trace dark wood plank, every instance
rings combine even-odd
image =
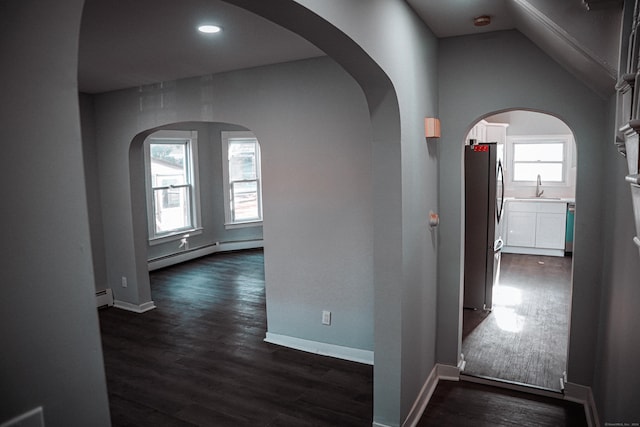
[[[263,257],[262,251],[245,251],[233,253],[218,254],[150,273],[152,296],[158,308],[142,315],[115,309],[100,310],[100,322],[113,426],[199,425],[232,426],[279,426],[283,425],[344,426],[370,426],[372,422],[373,370],[371,366],[310,354],[265,343],[266,320]]]
[[[494,290],[494,310],[490,313],[464,310],[462,351],[466,361],[466,373],[536,386],[560,391],[560,378],[566,369],[566,363],[569,327],[571,283],[571,258],[508,254],[503,254],[499,285]]]
[[[583,405],[558,399],[544,397],[468,382],[440,381],[417,427],[448,426],[499,427],[503,426],[516,427],[560,427],[564,426],[583,427],[587,426]]]
[[[114,426],[266,426],[270,427],[309,426],[371,426],[373,407],[373,370],[371,366],[315,355],[265,343],[266,321],[263,258],[262,251],[245,251],[236,253],[218,254],[150,273],[152,296],[158,308],[142,315],[112,308],[99,312],[112,422]],[[467,400],[456,403],[455,393],[441,397],[443,386],[439,385],[422,425],[465,425],[463,421],[451,423],[449,414],[438,407],[450,399],[453,410],[465,420],[480,414],[463,415],[469,405]],[[480,392],[468,398],[477,401],[493,400],[494,392]],[[545,413],[527,412],[526,416],[546,422]],[[471,412],[498,411],[491,405],[484,408],[477,406]]]

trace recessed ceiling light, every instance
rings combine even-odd
[[[222,29],[218,26],[214,25],[202,25],[198,27],[198,30],[203,33],[211,34],[220,32],[221,30]]]

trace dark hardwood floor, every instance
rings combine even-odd
[[[462,351],[465,356],[466,364],[465,373],[499,379],[560,391],[560,379],[566,368],[566,363],[569,327],[572,257],[557,257],[510,254],[503,254],[499,283],[494,288],[494,304],[492,312],[464,310]]]
[[[263,342],[266,326],[263,256],[261,251],[245,251],[240,253],[218,254],[150,273],[152,296],[158,308],[143,314],[137,314],[113,308],[101,310],[99,314],[112,421],[115,426],[372,426],[372,367],[284,348]]]
[[[417,427],[445,426],[502,427],[587,427],[587,423],[583,405],[558,399],[543,397],[465,381],[440,381]]]
[[[371,366],[311,354],[265,343],[266,322],[263,255],[260,250],[217,254],[150,273],[152,296],[158,308],[142,315],[113,308],[100,310],[99,315],[112,422],[113,426],[267,426],[271,427],[312,426],[371,426],[373,407],[373,370]],[[564,424],[548,414],[558,414],[557,402],[551,402],[549,411],[539,410],[540,398],[528,395],[504,398],[504,392],[489,387],[460,382],[440,382],[419,426],[484,426],[517,425],[556,426],[585,424]],[[568,410],[575,415],[575,407]]]

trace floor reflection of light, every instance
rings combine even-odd
[[[516,288],[507,286],[499,286],[494,286],[493,295],[493,304],[499,306],[516,306],[522,304],[522,291]]]
[[[495,318],[497,326],[504,331],[516,333],[522,331],[524,324],[524,317],[516,313],[516,307],[522,303],[522,291],[516,288],[505,286],[497,286],[494,288],[493,301],[493,314]]]
[[[517,314],[513,308],[505,307],[495,307],[494,305],[493,313],[497,326],[501,329],[507,332],[511,332],[516,333],[522,331],[524,324],[524,317]]]

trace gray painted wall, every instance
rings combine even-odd
[[[12,145],[2,168],[24,184],[9,191],[13,211],[2,213],[7,220],[26,225],[6,230],[13,247],[4,246],[4,259],[10,259],[3,281],[9,293],[2,306],[2,396],[10,396],[0,408],[1,421],[39,404],[44,405],[47,425],[69,425],[71,417],[83,425],[108,425],[108,408],[93,296],[94,282],[89,251],[89,229],[75,88],[78,27],[82,1],[46,6],[27,1],[3,2],[2,15],[21,17],[6,23],[0,45],[3,54],[12,58],[14,67],[3,67],[3,137],[25,143]],[[633,414],[629,400],[620,403],[620,395],[631,396],[637,382],[637,374],[619,358],[636,352],[638,344],[623,326],[637,323],[628,301],[637,297],[635,264],[623,239],[606,241],[614,250],[604,274],[613,284],[600,288],[602,232],[602,154],[606,152],[611,171],[623,176],[617,155],[610,155],[609,132],[602,131],[603,104],[518,34],[444,40],[440,45],[441,113],[443,136],[437,146],[443,166],[440,175],[440,268],[438,292],[438,360],[455,364],[459,350],[462,186],[462,141],[470,125],[486,112],[523,106],[555,113],[567,121],[578,138],[579,153],[578,202],[576,257],[574,308],[569,376],[572,381],[589,384],[593,371],[593,356],[597,352],[600,371],[595,390],[606,417]],[[401,51],[376,33],[389,16],[408,18],[411,30],[420,28],[402,2],[375,2],[365,15],[360,3],[341,5],[344,10],[324,11],[324,15],[348,32],[387,69],[399,89],[400,107],[394,106],[394,96],[374,69],[367,82],[365,67],[346,66],[364,89],[373,125],[373,224],[384,223],[385,213],[398,212],[398,163],[393,141],[418,147],[417,136],[422,130],[420,114],[434,115],[435,63],[431,37],[422,33],[413,41],[407,32],[398,37],[407,49]],[[425,274],[410,291],[397,264],[406,256],[423,251],[397,239],[396,230],[374,230],[373,240],[381,243],[389,235],[390,259],[379,255],[374,265],[376,288],[376,351],[400,342],[392,331],[418,331],[411,341],[401,343],[401,350],[389,348],[376,369],[376,420],[398,425],[399,415],[415,397],[414,386],[433,365],[433,320],[428,318],[411,329],[408,325],[413,319],[434,315],[430,276]],[[140,99],[126,96],[125,112],[134,112],[138,123],[112,109],[104,120],[126,127],[127,144],[117,138],[108,142],[115,146],[99,157],[101,166],[129,162],[128,145],[135,132],[178,120],[213,120],[214,110],[218,120],[237,123],[230,111],[221,111],[204,82],[184,87],[181,114],[171,115],[172,111],[137,111]],[[123,258],[107,261],[108,270],[145,277],[145,238],[133,221],[106,231],[120,234],[125,242],[106,242],[108,255],[123,249]],[[129,166],[111,171],[102,169],[101,178],[126,193],[125,197],[107,197],[109,211],[132,210],[128,184]],[[614,237],[625,235],[631,229],[626,188],[619,187],[612,199],[620,223]],[[413,229],[414,212],[430,206],[432,183],[412,206],[399,199],[406,214],[396,227]],[[248,112],[247,126],[266,135],[279,135],[283,123],[290,126],[285,115],[271,125],[251,126],[266,111],[271,120],[268,107]],[[420,313],[404,314],[398,301],[414,294],[430,303]],[[605,304],[599,351],[595,352],[594,333],[601,289]],[[407,161],[402,182],[408,190],[415,188],[419,167]],[[393,115],[402,112],[402,138],[395,139]],[[352,41],[345,40],[338,55],[347,63]],[[30,22],[49,33],[44,39],[23,24]],[[358,117],[365,108],[363,98],[348,114]],[[432,255],[426,250],[424,269],[431,271]],[[361,51],[352,57],[371,65]],[[409,266],[408,283],[416,276],[416,269]],[[418,354],[410,359],[400,355],[414,349]],[[52,208],[48,212],[35,208],[44,202]],[[29,165],[12,162],[15,158],[32,160]],[[470,62],[476,67],[472,76],[467,73]],[[261,108],[274,101],[261,99]],[[195,95],[205,95],[200,102],[194,102]],[[351,86],[351,96],[362,96]],[[323,9],[322,2],[315,2],[315,9]],[[47,79],[41,78],[46,63]],[[376,246],[373,253],[386,254]],[[405,379],[413,372],[417,380]],[[63,22],[65,31],[55,31]],[[379,126],[388,118],[389,127]],[[223,82],[234,87],[234,79]],[[143,292],[135,297],[144,301]]]
[[[438,361],[455,365],[460,351],[461,333],[460,302],[462,285],[463,247],[463,140],[471,125],[486,114],[512,108],[532,109],[554,114],[567,123],[574,133],[578,152],[578,168],[577,175],[573,288],[568,370],[569,381],[591,386],[594,374],[600,295],[602,288],[603,199],[604,155],[606,149],[612,149],[610,133],[605,132],[607,123],[604,102],[570,75],[517,31],[505,31],[476,36],[442,39],[439,46],[440,116],[442,121],[441,156],[440,180],[441,234],[439,259],[438,330]]]
[[[640,408],[637,403],[637,392],[640,388],[640,373],[634,358],[640,351],[640,335],[637,328],[640,323],[640,312],[637,306],[640,298],[638,249],[632,241],[635,231],[632,206],[629,186],[624,179],[628,171],[626,159],[618,154],[612,143],[612,137],[607,140],[606,152],[606,179],[604,183],[607,189],[603,202],[606,207],[604,222],[606,231],[605,235],[603,260],[605,285],[602,290],[602,299],[597,359],[594,386],[594,392],[602,426],[606,423],[629,423],[640,421]],[[614,113],[615,100],[610,101],[610,119],[608,128],[612,134],[615,127]]]
[[[2,297],[0,301],[0,397],[0,423],[42,405],[46,426],[110,426],[108,402],[95,301],[93,272],[76,80],[77,68],[77,45],[82,1],[73,0],[59,4],[19,0],[7,0],[0,5],[0,14],[3,18],[0,54],[6,61],[0,72],[2,102],[0,108],[0,133],[3,143],[2,169],[7,184],[3,190],[2,218],[5,243],[2,247]]]
[[[375,318],[376,337],[374,383],[374,421],[386,425],[400,425],[406,418],[435,362],[436,306],[436,261],[438,230],[428,228],[428,210],[438,211],[437,196],[437,142],[426,143],[424,135],[424,118],[437,116],[437,98],[436,39],[405,2],[383,0],[343,2],[339,5],[321,0],[298,0],[304,5],[330,22],[346,34],[366,52],[388,76],[396,93],[400,122],[400,164],[395,163],[394,133],[381,144],[375,143],[387,135],[376,127],[376,111],[370,99],[369,105],[374,125],[374,178],[376,202],[385,204],[398,203],[401,211],[375,210],[376,233],[374,237],[376,294]],[[367,78],[360,78],[356,71],[356,78],[368,93]],[[337,48],[321,45],[332,57]],[[350,62],[335,59],[350,70]],[[381,224],[389,224],[384,232],[378,231]],[[393,31],[379,31],[390,26]],[[306,35],[309,40],[314,41],[313,35]],[[399,185],[394,193],[391,187]]]
[[[86,194],[88,203],[91,247],[96,291],[108,289],[104,247],[104,234],[102,226],[102,213],[100,209],[100,195],[98,165],[95,137],[95,114],[92,95],[79,94],[80,121],[85,175]]]
[[[362,91],[344,71],[327,57],[311,60],[170,82],[156,88],[148,88],[149,98],[142,100],[144,108],[140,111],[140,93],[136,88],[96,96],[96,137],[100,162],[102,205],[109,280],[117,299],[139,305],[151,299],[146,269],[147,247],[142,165],[140,146],[144,135],[132,146],[131,141],[141,132],[171,123],[200,120],[238,124],[252,130],[260,140],[262,155],[266,290],[269,333],[368,350],[373,349],[373,326],[371,136],[370,121]],[[211,149],[219,146],[218,129],[212,125],[208,129]],[[322,309],[333,311],[332,326],[321,326]],[[207,186],[201,169],[201,191],[218,191],[214,182]],[[201,159],[217,156],[199,143]],[[129,287],[120,288],[120,275],[129,277]],[[212,159],[214,169],[220,162]]]

